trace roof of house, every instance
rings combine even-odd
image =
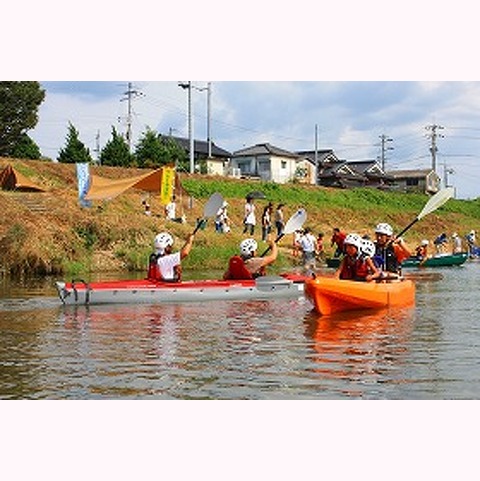
[[[339,160],[335,154],[332,149],[322,149],[317,151],[317,159],[319,163],[325,162],[329,157],[331,157],[336,160]],[[294,151],[298,155],[304,157],[311,161],[313,164],[315,161],[315,150],[305,150],[303,151]],[[329,160],[330,163],[333,160]]]
[[[230,152],[217,146],[213,141],[211,144],[211,152],[212,156],[217,157],[228,158],[232,156]],[[208,155],[208,142],[201,140],[194,140],[194,152],[201,154]],[[180,146],[186,150],[190,149],[189,148],[189,139],[181,137],[171,136],[171,138],[177,142]]]
[[[411,169],[407,170],[391,170],[386,173],[396,179],[401,178],[415,178],[424,177],[434,171],[431,169]]]
[[[268,143],[261,143],[234,152],[233,155],[235,157],[244,157],[272,155],[281,157],[300,158],[297,154],[274,146]]]

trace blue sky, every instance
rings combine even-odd
[[[394,148],[387,151],[386,170],[431,167],[429,125],[439,125],[437,144],[437,172],[443,179],[446,171],[448,183],[456,188],[458,198],[472,198],[480,196],[480,82],[468,81],[213,81],[211,85],[211,134],[215,144],[232,152],[263,141],[288,150],[314,149],[315,143],[315,125],[318,125],[318,148],[332,148],[341,159],[352,160],[377,159],[381,156],[380,136],[385,135],[393,140],[386,145]],[[127,112],[126,92],[128,81],[113,81],[49,81],[41,82],[46,91],[46,98],[40,109],[38,126],[31,133],[44,155],[55,159],[60,148],[64,146],[69,121],[79,130],[81,139],[94,154],[98,138],[100,149],[110,139],[112,126],[125,133]],[[149,127],[161,133],[187,137],[187,94],[176,81],[130,81],[138,94],[132,99],[133,143]],[[207,139],[207,93],[193,89],[194,136],[198,139]],[[198,89],[206,87],[208,81],[192,80]]]

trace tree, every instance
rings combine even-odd
[[[139,167],[144,168],[150,168],[159,167],[168,163],[168,159],[166,150],[161,140],[161,136],[148,127],[138,142],[135,149],[135,156]]]
[[[131,165],[132,161],[132,156],[129,151],[129,148],[123,136],[118,134],[115,128],[112,125],[112,139],[107,142],[100,154],[100,162],[102,165],[127,167]]]
[[[178,169],[187,172],[189,171],[189,157],[187,153],[183,147],[177,142],[173,139],[169,137],[163,136],[162,141],[167,151],[168,163],[176,165]]]
[[[66,144],[65,148],[61,149],[58,156],[57,161],[64,163],[79,163],[90,162],[92,161],[89,150],[79,139],[79,132],[75,128],[72,123],[69,123],[69,128],[66,140]]]
[[[23,133],[20,137],[13,150],[11,155],[16,158],[37,160],[41,158],[41,154],[40,150],[38,146],[28,135],[29,134]]]
[[[33,81],[2,81],[0,84],[0,156],[11,156],[15,147],[22,139],[22,135],[35,127],[38,121],[38,109],[45,97],[45,92],[40,86],[39,82]]]

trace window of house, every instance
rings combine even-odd
[[[287,162],[283,160],[281,162],[281,169],[286,169],[287,167]]]
[[[419,179],[417,178],[408,178],[410,179],[406,179],[406,185],[409,186],[418,186],[419,184]]]

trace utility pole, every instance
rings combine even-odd
[[[315,124],[315,146],[314,155],[315,175],[315,179],[314,181],[315,185],[318,185],[319,165],[318,167],[318,124]]]
[[[190,173],[194,173],[194,147],[193,128],[193,124],[192,119],[193,121],[192,94],[191,96],[192,88],[192,81],[186,82],[179,82],[177,85],[183,89],[187,89],[188,93],[188,124],[189,146],[189,153],[190,169]]]
[[[431,138],[431,143],[430,150],[432,158],[432,170],[436,173],[436,154],[438,150],[437,145],[437,138],[441,138],[445,137],[441,134],[438,134],[437,131],[438,130],[444,129],[444,127],[436,124],[432,124],[425,127],[428,130],[432,132],[427,135]]]
[[[211,82],[208,82],[207,85],[207,134],[208,154],[208,158],[212,158],[212,150],[211,129]]]
[[[96,160],[97,164],[100,164],[100,132],[98,129],[97,132],[95,139],[95,147],[94,151],[96,155]]]
[[[392,142],[393,140],[394,139],[388,137],[384,134],[380,135],[382,136],[379,136],[381,140],[381,166],[384,173],[385,171],[386,152],[389,150],[393,150],[394,148],[393,147],[389,147],[387,146],[387,142]]]
[[[129,152],[131,152],[132,130],[132,98],[143,95],[140,91],[134,90],[131,81],[127,85],[127,91],[123,93],[126,96],[119,101],[127,101],[127,127],[126,138],[128,146]]]
[[[454,174],[455,172],[453,168],[447,168],[447,165],[445,161],[443,164],[444,183],[444,188],[449,187],[448,176],[450,174]]]

